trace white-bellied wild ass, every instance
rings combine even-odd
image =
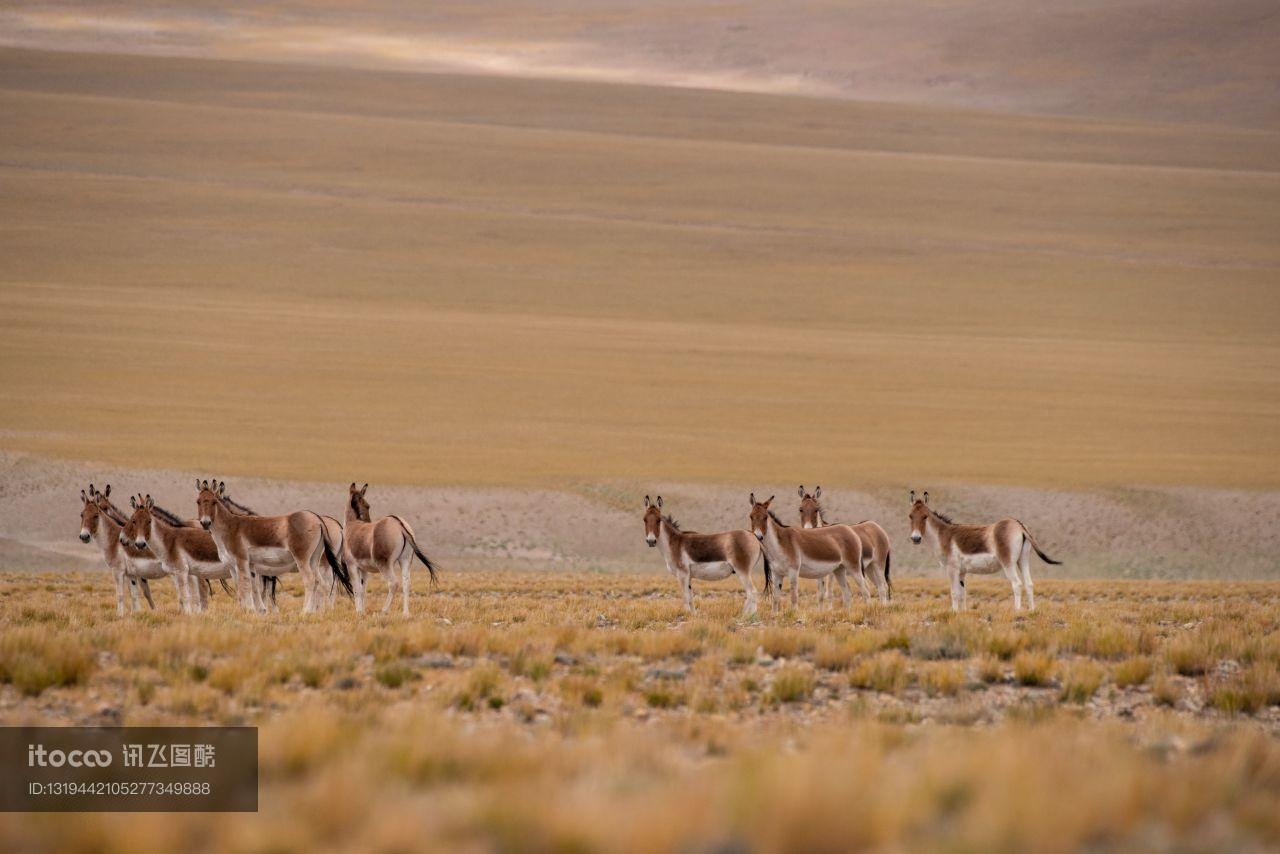
[[[138,594],[140,588],[149,606],[155,608],[147,580],[166,576],[157,559],[148,551],[139,551],[131,544],[121,543],[120,536],[126,521],[113,515],[99,503],[94,485],[90,484],[88,493],[81,491],[82,503],[80,538],[83,543],[95,542],[101,550],[105,561],[112,574],[116,590],[117,614],[123,616],[126,612],[126,592],[129,600],[129,611],[139,611]],[[130,561],[130,552],[137,558],[136,562]]]
[[[850,606],[851,592],[848,581],[849,573],[861,574],[863,549],[859,535],[848,525],[835,525],[811,529],[793,528],[784,524],[769,508],[774,496],[762,502],[756,502],[753,492],[749,499],[751,507],[749,519],[751,531],[762,544],[764,553],[775,566],[786,572],[790,581],[792,607],[798,605],[798,578],[820,579],[833,574],[841,587],[844,607]],[[776,594],[781,595],[781,573],[774,571]]]
[[[225,484],[197,480],[197,505],[200,524],[211,535],[219,555],[234,565],[237,581],[250,590],[246,606],[260,611],[265,610],[259,586],[250,580],[250,571],[276,575],[294,569],[299,573],[304,589],[303,613],[319,611],[323,602],[322,583],[325,577],[322,561],[327,562],[334,578],[350,593],[351,587],[347,571],[329,538],[325,524],[318,514],[311,511],[297,511],[286,515],[270,516],[238,515],[225,504]]]
[[[200,580],[223,580],[231,576],[233,569],[219,554],[211,536],[208,532],[195,527],[188,527],[179,517],[155,505],[150,495],[130,497],[133,513],[121,534],[122,540],[132,541],[138,549],[150,549],[160,561],[166,572],[177,578],[182,613],[193,613],[207,608],[208,596],[206,587],[200,584]]]
[[[381,573],[387,578],[387,592],[382,613],[389,613],[394,597],[397,569],[401,578],[403,614],[409,616],[410,572],[412,561],[415,556],[427,567],[432,586],[438,583],[437,568],[417,544],[415,535],[408,523],[399,516],[389,515],[381,518],[375,522],[371,520],[370,507],[365,498],[369,483],[358,489],[354,482],[350,486],[345,518],[344,561],[354,569],[352,583],[355,593],[356,609],[358,613],[364,611],[364,597],[368,573]]]
[[[910,506],[911,540],[916,545],[928,537],[937,549],[940,565],[949,576],[953,610],[964,610],[968,602],[964,581],[966,573],[991,574],[1002,568],[1012,587],[1015,610],[1021,610],[1024,586],[1030,611],[1035,609],[1034,589],[1029,567],[1031,550],[1048,564],[1061,565],[1044,553],[1026,527],[1016,519],[1006,518],[990,525],[960,525],[928,506],[928,491],[918,500],[913,489],[909,498]]]
[[[867,520],[849,525],[859,535],[863,550],[863,568],[856,576],[864,596],[870,601],[871,596],[867,581],[869,574],[882,603],[889,603],[892,592],[890,574],[891,558],[890,541],[886,531],[874,521]],[[819,502],[823,490],[819,486],[809,495],[801,484],[798,488],[798,494],[801,500],[799,508],[801,527],[807,530],[830,525]],[[825,600],[828,593],[827,578],[820,581],[820,601]]]
[[[130,574],[137,577],[149,602],[152,602],[146,581],[168,576],[173,580],[180,605],[182,600],[182,592],[178,585],[177,575],[170,576],[165,571],[162,564],[149,549],[139,552],[130,540],[121,536],[120,543],[126,547],[125,554]],[[107,483],[103,491],[95,491],[92,483],[88,492],[100,509],[121,526],[127,525],[129,517],[110,500],[111,485]],[[200,579],[202,601],[207,601],[212,592],[210,581],[206,579]],[[226,578],[219,579],[222,588],[230,597],[235,595]],[[192,520],[179,520],[181,526],[194,528],[197,524]]]
[[[691,531],[682,531],[672,517],[661,513],[663,501],[660,495],[653,503],[646,495],[644,519],[647,545],[660,548],[668,568],[680,583],[685,607],[691,614],[696,613],[693,603],[691,584],[693,578],[710,581],[723,579],[734,573],[738,576],[745,593],[743,617],[754,615],[758,608],[758,598],[752,575],[755,566],[763,556],[766,590],[771,582],[771,570],[768,558],[746,530],[734,530],[711,534],[701,534]]]

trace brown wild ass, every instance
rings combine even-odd
[[[415,556],[426,566],[433,586],[438,583],[437,568],[417,544],[415,535],[408,523],[399,516],[389,515],[381,518],[375,522],[371,520],[370,507],[365,498],[369,483],[360,488],[351,482],[345,519],[344,561],[355,570],[351,585],[354,589],[357,614],[363,612],[367,576],[373,572],[385,575],[387,582],[387,592],[382,613],[388,613],[393,602],[397,569],[401,578],[403,614],[409,616],[410,572],[412,561]]]
[[[221,557],[211,535],[206,531],[193,527],[187,527],[177,516],[155,505],[150,495],[131,497],[131,506],[134,512],[121,535],[123,540],[131,540],[138,549],[150,549],[160,561],[166,572],[177,578],[182,613],[192,613],[207,609],[207,588],[199,584],[199,580],[224,580],[232,575],[233,567]]]
[[[881,602],[886,604],[890,601],[892,590],[890,575],[891,558],[889,538],[886,531],[874,521],[868,520],[850,525],[858,534],[863,548],[863,571],[855,574],[865,598],[870,600],[871,596],[867,581],[868,568]],[[818,486],[812,494],[807,493],[801,484],[798,488],[798,494],[801,499],[799,510],[802,529],[811,529],[829,525],[819,501],[823,490]],[[828,578],[820,579],[820,602],[826,600],[828,593]]]
[[[838,525],[809,529],[793,528],[784,524],[769,508],[774,496],[762,502],[756,502],[753,492],[749,499],[751,507],[749,519],[751,531],[762,544],[765,555],[775,564],[785,570],[789,578],[792,608],[798,605],[798,578],[820,579],[833,574],[841,588],[844,607],[849,608],[851,595],[848,579],[849,573],[861,574],[863,566],[863,547],[859,535],[848,525]],[[781,596],[781,572],[774,572],[777,595]]]
[[[661,514],[663,500],[659,495],[654,503],[646,495],[644,503],[646,509],[643,518],[648,546],[660,548],[668,568],[680,583],[685,607],[691,615],[696,613],[693,603],[691,584],[693,578],[709,581],[720,580],[736,574],[744,588],[745,600],[742,617],[754,616],[758,609],[758,598],[752,575],[755,565],[764,557],[765,590],[769,589],[771,574],[769,559],[747,531],[735,530],[711,534],[683,531],[670,515]]]
[[[80,538],[83,543],[95,542],[102,552],[105,561],[112,574],[116,589],[117,615],[124,616],[126,612],[126,590],[129,598],[129,611],[139,611],[138,594],[139,586],[150,608],[155,607],[148,583],[149,579],[165,577],[165,573],[159,563],[149,551],[139,551],[131,544],[121,543],[120,535],[126,522],[120,516],[114,516],[98,502],[96,489],[90,483],[89,492],[81,491],[82,504]]]
[[[149,549],[139,552],[130,540],[122,536],[117,539],[125,549],[125,557],[129,568],[129,574],[138,578],[145,596],[154,608],[147,581],[167,576],[162,564]],[[123,530],[123,526],[127,524],[129,517],[110,500],[111,485],[107,483],[103,491],[96,491],[93,484],[89,484],[89,495],[103,513]],[[212,592],[209,581],[202,578],[199,582],[202,586],[202,600],[207,600]],[[177,575],[171,576],[178,594],[178,604],[182,602],[182,592],[178,585]],[[228,586],[226,578],[220,580],[221,585],[228,595],[234,595],[234,591]],[[191,520],[180,520],[183,527],[195,527],[195,522]]]
[[[1029,568],[1031,550],[1045,562],[1054,565],[1062,564],[1044,553],[1026,527],[1016,519],[1006,518],[990,525],[960,525],[928,506],[928,491],[918,500],[913,489],[909,498],[910,506],[911,540],[916,545],[928,537],[937,550],[940,566],[949,576],[953,610],[964,610],[968,604],[964,580],[966,573],[991,574],[1002,568],[1012,587],[1015,610],[1021,610],[1023,587],[1026,592],[1029,610],[1035,610],[1034,588]]]
[[[323,520],[314,512],[302,511],[276,516],[250,516],[234,513],[225,502],[225,484],[197,480],[197,506],[200,524],[211,536],[219,554],[234,566],[237,579],[248,591],[246,607],[263,611],[260,586],[250,580],[251,571],[277,575],[290,569],[291,562],[300,576],[304,589],[303,613],[312,613],[322,608],[321,584],[325,576],[321,561],[328,563],[334,577],[350,592],[350,583],[345,566],[335,552]]]

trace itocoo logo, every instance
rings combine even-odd
[[[47,750],[43,744],[28,744],[28,767],[106,767],[111,765],[113,760],[112,754],[107,750]]]

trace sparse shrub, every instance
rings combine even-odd
[[[1157,705],[1173,707],[1183,698],[1183,691],[1176,681],[1166,676],[1160,676],[1152,683],[1152,696]]]
[[[968,644],[957,624],[952,624],[942,628],[923,633],[910,639],[909,648],[912,657],[924,660],[942,660],[963,659],[969,656]]]
[[[941,662],[921,666],[917,676],[919,686],[931,696],[953,696],[959,692],[964,683],[964,677],[963,668],[959,665]]]
[[[990,684],[1002,681],[1004,677],[1004,667],[1000,659],[992,656],[987,656],[980,660],[976,668],[977,676],[982,682]]]
[[[770,695],[774,700],[784,703],[792,703],[808,699],[812,694],[815,687],[815,679],[811,670],[805,667],[795,666],[790,666],[781,670],[776,676],[771,687]]]
[[[987,642],[987,651],[1001,660],[1008,661],[1024,648],[1025,642],[1024,636],[1014,630],[999,630],[992,633]]]
[[[1177,674],[1187,676],[1196,676],[1204,674],[1213,665],[1213,658],[1211,652],[1196,638],[1180,638],[1169,645],[1166,650],[1166,659]]]
[[[36,696],[51,687],[68,687],[86,682],[95,664],[94,652],[87,642],[63,633],[53,633],[44,628],[17,628],[6,633],[0,641],[0,682],[11,683],[25,695]]]
[[[850,683],[852,687],[887,693],[897,693],[905,686],[907,677],[906,662],[900,651],[884,652],[863,660],[854,668],[850,675]]]
[[[785,657],[790,658],[810,651],[814,648],[815,640],[811,633],[793,629],[770,627],[763,634],[761,645],[766,653],[774,657]]]
[[[375,677],[378,682],[388,688],[397,689],[414,676],[414,671],[404,664],[396,662],[379,666],[375,671]]]
[[[660,686],[649,689],[645,694],[646,704],[652,708],[667,709],[682,706],[685,702],[685,695],[681,692],[666,686]]]
[[[1116,687],[1123,688],[1145,684],[1150,677],[1153,670],[1153,661],[1149,658],[1144,656],[1125,659],[1114,666],[1112,674]]]
[[[1102,667],[1091,661],[1077,661],[1067,668],[1062,680],[1060,699],[1065,702],[1084,703],[1093,697],[1101,685],[1104,678],[1105,672]]]
[[[1050,680],[1053,667],[1053,659],[1045,653],[1033,652],[1025,652],[1018,655],[1014,660],[1014,673],[1015,679],[1020,686],[1035,687],[1047,685]]]

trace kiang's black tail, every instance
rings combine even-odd
[[[326,560],[329,564],[334,576],[342,586],[348,596],[353,596],[354,593],[348,569],[340,555],[337,555],[330,541],[327,529],[322,518],[317,515],[322,535],[322,542]]]

